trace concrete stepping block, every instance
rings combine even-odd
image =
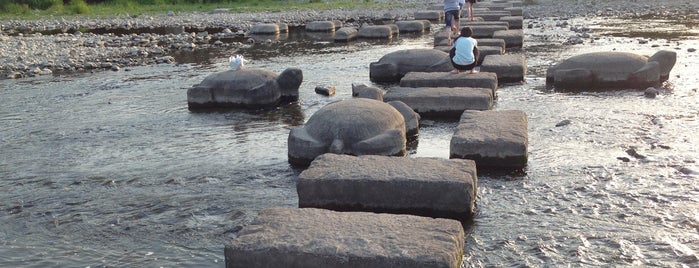
[[[514,29],[512,30],[504,30],[495,32],[492,37],[495,39],[501,39],[505,40],[506,46],[508,48],[520,48],[523,46],[524,38],[524,34],[523,30],[519,29]]]
[[[520,169],[526,167],[528,156],[528,120],[525,112],[517,110],[491,110],[489,111],[464,111],[456,130],[450,142],[450,158],[470,159],[475,161],[478,168],[494,169]]]
[[[462,72],[458,74],[453,74],[449,72],[409,72],[400,80],[399,87],[461,87],[484,88],[492,89],[492,95],[496,97],[496,92],[498,85],[498,79],[496,74],[491,72],[481,72],[483,71],[473,74],[466,72]]]
[[[504,2],[506,3],[495,3],[491,1],[492,2],[481,2],[477,3],[477,6],[480,8],[486,8],[493,11],[501,11],[506,9],[507,8],[513,7],[512,3]]]
[[[307,23],[305,27],[306,31],[313,32],[334,32],[336,28],[336,26],[335,22],[331,21],[314,21]]]
[[[485,12],[475,13],[475,15],[482,18],[486,21],[499,21],[501,17],[509,16],[513,16],[512,15],[509,11],[487,11]]]
[[[471,26],[473,33],[472,37],[477,39],[480,38],[493,38],[494,33],[498,31],[506,30],[510,29],[506,26],[502,25],[479,25],[477,26]]]
[[[509,25],[509,29],[522,29],[523,21],[523,16],[503,16],[505,17],[501,17],[500,20],[502,22],[507,22]]]
[[[506,44],[504,39],[484,38],[478,38],[477,40],[479,48],[481,46],[490,46],[501,47],[504,51],[506,48]]]
[[[261,23],[253,26],[250,30],[250,34],[267,35],[275,35],[280,33],[280,29],[278,24],[272,23]]]
[[[365,212],[339,212],[310,208],[269,208],[261,211],[255,220],[241,230],[236,238],[225,245],[224,254],[227,268],[244,267],[326,268],[331,267],[341,268],[364,267],[368,268],[391,267],[436,267],[457,268],[461,266],[465,236],[462,225],[458,221],[406,215],[381,214]]]
[[[506,21],[470,21],[466,20],[462,22],[461,21],[461,26],[469,26],[473,27],[482,26],[503,26],[507,27],[508,30],[509,28],[509,23]]]
[[[421,10],[419,11],[415,11],[414,15],[414,19],[417,20],[439,21],[444,19],[444,11],[436,10]]]
[[[498,83],[512,83],[525,81],[523,80],[526,75],[526,62],[524,54],[518,54],[492,55],[486,56],[480,68],[481,72],[488,72],[497,73]]]
[[[358,36],[358,31],[356,28],[352,27],[342,27],[335,32],[334,38],[335,42],[348,42],[353,40],[357,38]]]
[[[400,33],[420,33],[425,31],[425,25],[424,20],[414,20],[412,21],[396,21],[395,24],[398,28]]]
[[[394,87],[388,89],[387,93],[383,96],[385,101],[401,101],[409,106],[422,117],[445,118],[454,118],[458,119],[464,110],[488,110],[492,109],[494,96],[492,90],[487,88],[470,88],[466,87],[460,88],[434,87],[411,88],[405,87]]]
[[[477,61],[477,66],[481,66],[487,56],[494,55],[503,55],[505,50],[501,47],[497,46],[480,46],[479,44],[478,49],[479,53]],[[483,71],[482,68],[481,71]]]
[[[359,38],[382,39],[388,39],[393,37],[394,31],[392,26],[388,25],[370,25],[368,26],[364,26],[359,29],[358,36]]]
[[[345,211],[358,211],[381,212],[456,219],[465,222],[473,216],[477,191],[477,177],[475,161],[459,159],[394,157],[372,155],[356,156],[333,154],[323,154],[315,159],[308,168],[299,175],[297,185],[299,207],[311,207]]]
[[[512,16],[523,16],[523,8],[521,7],[512,7],[510,8],[505,8],[505,11],[509,11],[510,12]]]

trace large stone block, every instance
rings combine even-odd
[[[490,55],[503,55],[504,51],[505,50],[501,47],[497,46],[480,46],[479,44],[478,49],[479,53],[477,63],[478,61],[477,65],[481,66],[483,62],[486,57]]]
[[[522,29],[523,23],[523,16],[519,15],[521,16],[505,16],[500,18],[500,21],[505,22],[507,22],[509,26],[509,29]]]
[[[300,207],[312,207],[346,211],[366,211],[448,218],[465,221],[471,218],[475,207],[477,180],[475,162],[454,159],[394,157],[384,156],[357,156],[325,154],[316,158],[309,167],[299,175],[297,186]]]
[[[489,25],[485,24],[483,25],[477,25],[471,26],[471,27],[473,31],[473,37],[477,39],[480,38],[493,38],[495,32],[499,31],[508,30],[508,26],[502,25]]]
[[[331,21],[314,21],[307,23],[305,27],[306,31],[313,32],[334,32],[336,28],[336,26],[335,22]]]
[[[498,83],[511,83],[524,81],[524,77],[526,76],[526,62],[524,54],[521,54],[492,55],[486,56],[481,65],[481,72],[489,72],[496,73],[498,78]]]
[[[410,21],[399,21],[395,22],[395,24],[398,28],[400,33],[420,33],[425,31],[425,25],[424,20],[414,20]]]
[[[501,47],[503,51],[506,49],[506,44],[504,39],[483,38],[482,38],[478,38],[477,40],[479,48],[481,46],[492,46]]]
[[[357,38],[358,34],[358,30],[356,28],[352,27],[342,27],[335,32],[335,34],[334,38],[335,42],[348,42]]]
[[[443,11],[435,10],[422,10],[420,11],[415,11],[414,16],[415,20],[424,20],[435,21],[439,21],[444,19],[444,13]]]
[[[484,12],[477,12],[479,13],[474,12],[476,17],[477,16],[482,18],[486,21],[499,21],[501,17],[509,16],[513,15],[508,11],[486,11]]]
[[[253,26],[250,31],[250,34],[272,35],[275,35],[281,33],[280,28],[278,24],[272,23],[261,23]]]
[[[492,89],[492,95],[496,97],[496,91],[498,87],[498,79],[496,73],[482,72],[471,74],[467,72],[462,72],[458,74],[454,74],[447,72],[434,72],[430,73],[426,72],[408,72],[400,81],[400,87],[461,87],[484,88]]]
[[[492,37],[496,39],[501,39],[505,40],[507,48],[520,48],[523,46],[524,38],[524,34],[523,30],[519,29],[512,30],[503,30],[494,32]]]
[[[493,99],[492,90],[487,88],[470,88],[466,87],[460,88],[445,88],[447,87],[435,88],[426,87],[420,88],[394,87],[389,89],[384,98],[385,101],[391,101],[396,100],[401,101],[409,106],[423,117],[458,118],[462,114],[464,110],[488,110],[492,108],[493,104]]]
[[[362,38],[379,39],[388,39],[392,38],[393,34],[398,32],[393,30],[392,26],[388,25],[368,25],[360,28],[358,33],[358,37]]]
[[[225,246],[224,254],[227,268],[275,267],[298,268],[348,268],[361,267],[368,268],[401,267],[415,268],[420,267],[456,268],[461,266],[465,235],[463,228],[459,221],[406,215],[379,214],[364,212],[339,212],[310,208],[270,208],[261,211],[255,220],[239,232],[238,236]]]
[[[526,113],[518,110],[492,110],[488,111],[464,111],[450,143],[450,158],[474,159],[478,168],[497,169],[521,169],[525,167],[528,159],[528,122]]]

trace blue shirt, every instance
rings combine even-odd
[[[477,45],[477,40],[470,37],[458,37],[454,43],[455,51],[455,55],[452,60],[457,64],[462,65],[467,65],[472,64],[475,60],[475,56],[473,50]]]
[[[444,11],[457,10],[461,9],[460,8],[459,5],[458,0],[444,0]]]

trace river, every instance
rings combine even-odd
[[[262,209],[273,206],[297,207],[295,180],[300,171],[288,165],[286,141],[290,129],[303,124],[316,110],[333,101],[351,98],[351,83],[369,83],[369,63],[394,50],[432,47],[432,34],[404,35],[389,41],[360,41],[337,45],[324,36],[296,32],[267,44],[265,39],[239,51],[207,50],[175,55],[180,64],[128,68],[124,70],[0,81],[0,267],[224,267],[223,246]],[[596,40],[580,45],[563,45],[553,39],[572,34],[553,20],[542,21],[549,26],[524,30],[528,73],[525,83],[500,86],[494,109],[520,109],[529,116],[529,162],[525,171],[508,174],[479,174],[477,212],[472,224],[468,226],[464,259],[465,267],[521,266],[532,267],[641,265],[645,266],[684,267],[699,266],[699,117],[699,52],[689,52],[699,46],[697,28],[669,19],[571,19],[570,25],[581,24],[591,28]],[[585,52],[617,50],[649,55],[660,49],[677,51],[678,61],[656,99],[644,98],[642,90],[574,93],[560,92],[545,88],[545,69],[559,60]],[[243,54],[249,61],[246,66],[281,72],[288,67],[298,67],[305,72],[299,102],[272,110],[193,113],[187,110],[186,90],[211,73],[226,70],[228,55]],[[449,157],[449,141],[457,123],[423,119],[417,148],[409,152],[409,157]],[[315,86],[335,86],[338,93],[330,98],[314,93]],[[639,154],[635,157],[626,152],[631,148]],[[555,126],[566,119],[570,125]],[[629,35],[626,27],[638,30]]]

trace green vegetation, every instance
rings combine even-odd
[[[233,13],[267,11],[273,12],[287,10],[307,10],[311,9],[318,10],[334,8],[360,8],[389,6],[385,3],[376,3],[371,0],[0,0],[0,18],[38,19],[47,16],[68,16],[75,15],[93,17],[134,16],[161,13],[169,11],[180,12],[208,12],[218,8],[227,8]]]

